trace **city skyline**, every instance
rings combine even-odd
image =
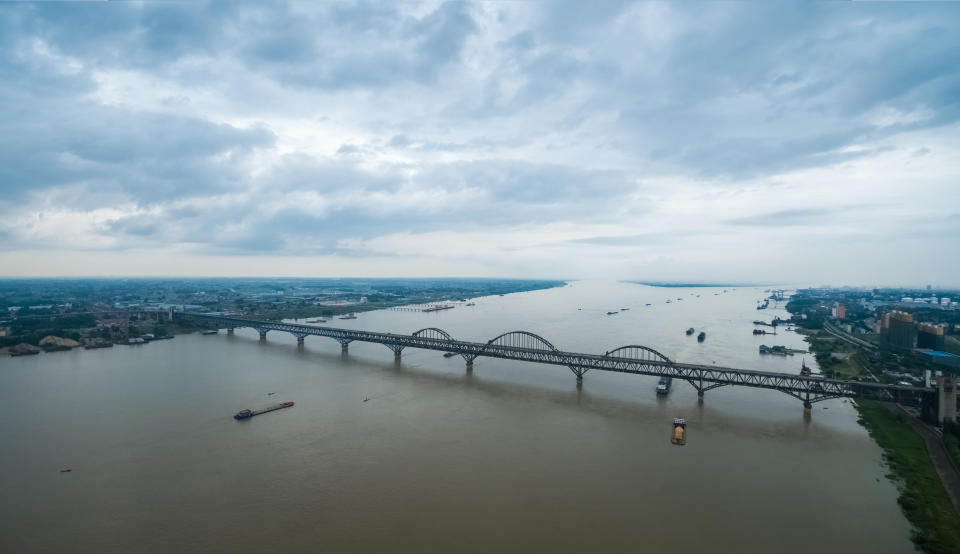
[[[960,173],[960,21],[955,4],[849,3],[759,5],[755,3],[625,3],[577,4],[429,2],[381,6],[360,3],[0,5],[0,44],[9,55],[0,61],[0,276],[197,276],[610,278],[654,281],[842,284],[947,287],[960,285],[960,200],[955,179]]]

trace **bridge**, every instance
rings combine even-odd
[[[579,353],[560,350],[543,337],[527,331],[515,331],[504,333],[484,343],[458,340],[442,329],[431,327],[419,330],[409,335],[246,319],[219,315],[175,312],[175,319],[215,328],[226,328],[229,335],[237,328],[253,328],[259,332],[262,341],[270,330],[289,333],[297,339],[298,347],[302,347],[306,336],[323,336],[339,341],[345,354],[352,341],[383,344],[393,352],[398,362],[405,347],[457,353],[465,360],[467,372],[472,371],[474,360],[480,356],[569,367],[576,377],[578,387],[582,386],[583,375],[592,370],[655,376],[664,376],[689,382],[697,391],[701,402],[706,391],[729,385],[775,390],[800,400],[808,414],[813,403],[833,398],[862,397],[895,402],[926,403],[932,402],[935,391],[927,388],[835,379],[723,367],[719,366],[674,362],[654,349],[640,345],[626,345],[601,354]]]

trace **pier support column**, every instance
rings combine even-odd
[[[466,363],[466,372],[468,373],[472,373],[473,369],[473,360],[467,360]]]
[[[395,356],[394,359],[395,363],[400,363],[402,358],[400,349],[394,352]]]
[[[265,331],[261,330],[259,333],[260,340],[261,342],[265,342],[267,337],[267,331]]]
[[[704,401],[704,391],[702,390],[698,390],[698,405],[702,405]]]
[[[342,355],[347,355],[348,353],[348,344],[350,343],[341,343],[342,347],[341,352]]]
[[[803,404],[804,410],[804,417],[808,419],[811,415],[812,405],[809,401],[805,401]]]
[[[944,371],[942,376],[936,377],[937,393],[937,420],[939,424],[945,421],[952,423],[956,422],[957,412],[956,380],[955,376]]]
[[[297,339],[297,345],[298,349],[302,349],[304,348],[304,344],[305,338],[304,336],[298,336]]]
[[[227,328],[227,335],[233,335],[234,333],[234,329],[232,328]]]
[[[582,389],[583,383],[583,379],[582,375],[577,375],[576,383],[577,389]]]

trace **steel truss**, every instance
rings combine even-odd
[[[600,354],[568,352],[560,350],[544,338],[526,331],[511,331],[484,343],[456,340],[440,328],[426,328],[409,335],[244,319],[224,316],[177,312],[175,318],[230,329],[249,327],[258,330],[263,338],[268,331],[288,332],[299,339],[309,336],[322,336],[338,340],[345,350],[350,342],[355,341],[384,344],[399,357],[402,350],[408,347],[458,353],[471,368],[474,359],[480,356],[554,365],[567,366],[580,380],[588,370],[597,370],[631,374],[672,377],[690,382],[702,397],[704,391],[727,385],[777,390],[800,400],[808,407],[813,403],[833,398],[850,397],[866,397],[890,401],[916,401],[933,394],[933,390],[925,388],[842,380],[696,364],[676,363],[654,349],[638,345],[628,345]]]

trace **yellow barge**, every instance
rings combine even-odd
[[[686,445],[685,431],[686,423],[684,418],[675,418],[673,431],[671,439],[672,444],[677,445]]]

